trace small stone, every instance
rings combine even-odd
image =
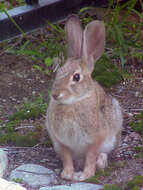
[[[53,170],[56,172],[54,173],[60,174],[61,170],[57,168],[58,169]]]
[[[7,180],[0,178],[0,189],[3,190],[27,190],[19,184],[12,182],[8,182]]]
[[[57,181],[56,174],[51,170],[42,166],[34,164],[24,164],[20,166],[19,167],[12,171],[9,177],[10,180],[19,179],[20,179],[24,182],[23,183],[27,184],[32,187],[39,187],[51,184],[57,184]]]
[[[15,99],[17,98],[12,97],[11,96],[11,100],[14,102],[18,101]]]
[[[83,182],[79,183],[75,183],[70,185],[61,185],[55,186],[49,187],[51,186],[47,187],[43,187],[38,190],[101,190],[99,189],[103,188],[103,186],[89,183],[83,183],[85,182],[81,183]]]
[[[137,139],[141,139],[141,137],[138,133],[134,132],[133,131],[130,135],[130,137],[131,137],[137,140]]]
[[[133,117],[133,114],[132,113],[128,113],[129,118],[130,117]]]
[[[129,145],[125,143],[122,144],[123,147],[127,147]]]
[[[22,74],[21,73],[17,73],[17,77],[20,78],[24,78]]]
[[[139,92],[135,92],[135,97],[139,97]]]
[[[0,149],[0,177],[2,177],[6,171],[8,164],[7,154],[4,150]]]
[[[32,91],[32,92],[33,97],[36,93],[36,91]]]

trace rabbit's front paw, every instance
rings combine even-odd
[[[74,175],[73,179],[76,181],[83,181],[93,176],[94,176],[95,172],[90,170],[89,171],[81,172],[76,172]]]
[[[97,164],[96,162],[98,168],[101,169],[105,169],[103,168],[107,167],[108,163],[107,158],[108,160],[108,157],[106,153],[100,153],[97,160]]]
[[[66,169],[65,167],[61,173],[61,178],[68,180],[72,180],[73,178],[74,172],[73,168],[69,167],[66,167]]]

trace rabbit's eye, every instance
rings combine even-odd
[[[75,73],[73,76],[73,81],[78,82],[80,79],[80,74],[79,73]]]

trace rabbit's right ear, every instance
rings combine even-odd
[[[75,15],[70,15],[72,16],[69,16],[66,22],[65,28],[67,43],[67,56],[68,58],[72,57],[76,57],[77,58],[81,57],[81,53],[82,39],[82,30],[79,18]]]
[[[92,72],[94,67],[94,62],[97,61],[102,54],[104,50],[105,38],[105,30],[104,23],[100,21],[91,21],[86,27],[84,31],[83,38],[83,42],[82,59],[84,60],[88,63],[87,65],[89,72]]]

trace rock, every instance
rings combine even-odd
[[[139,94],[139,92],[135,92],[135,97],[139,97],[140,92]]]
[[[130,135],[130,137],[135,139],[138,140],[142,140],[141,136],[137,133],[136,132],[132,132]]]
[[[57,178],[55,173],[51,170],[42,166],[34,164],[24,164],[20,166],[19,167],[12,171],[9,177],[10,180],[18,179],[22,180],[23,183],[27,184],[32,187],[39,187],[51,184],[57,184]]]
[[[0,177],[2,177],[6,171],[8,164],[7,153],[1,149],[0,150]]]
[[[38,190],[101,190],[99,189],[103,188],[103,186],[94,184],[81,182],[82,183],[77,183],[69,185],[60,185],[49,187],[51,186],[47,187],[43,187]]]
[[[0,179],[0,190],[27,190],[25,188],[18,184],[17,183],[9,182],[8,181],[1,178]]]

